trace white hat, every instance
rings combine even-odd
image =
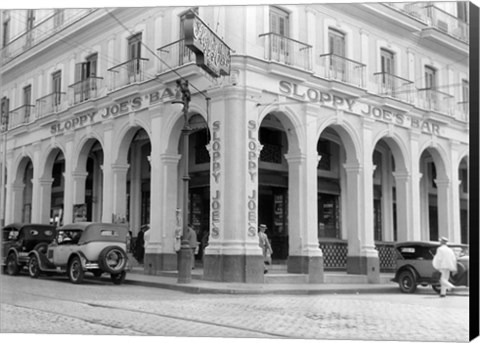
[[[267,229],[267,226],[264,224],[260,224],[260,228]]]
[[[439,241],[441,242],[439,243],[447,243],[448,242],[448,238],[447,238],[443,236],[442,236]]]

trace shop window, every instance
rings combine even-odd
[[[339,195],[328,194],[318,193],[318,238],[340,238],[339,206]]]
[[[272,163],[281,164],[282,162],[282,132],[278,130],[274,130],[265,128],[260,128],[259,137],[260,142],[263,146],[260,155],[260,161]]]

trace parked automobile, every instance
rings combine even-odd
[[[13,223],[2,228],[2,257],[1,262],[3,267],[9,275],[17,275],[23,267],[27,265],[29,258],[28,253],[33,250],[45,252],[49,243],[52,241],[55,235],[55,227],[51,225],[24,223]]]
[[[128,232],[128,226],[121,224],[98,223],[88,222],[80,222],[66,225],[57,229],[56,236],[45,252],[33,251],[29,254],[28,272],[31,277],[36,279],[41,273],[54,274],[67,274],[72,283],[82,283],[86,272],[90,273],[99,278],[104,272],[109,274],[114,284],[121,284],[125,279],[128,259],[126,251]]]
[[[432,261],[437,249],[441,244],[438,242],[410,241],[395,244],[396,260],[396,271],[395,276],[391,281],[398,283],[401,291],[405,293],[414,293],[418,285],[425,286],[431,286],[438,294],[440,291],[440,272],[433,268]],[[468,245],[462,244],[448,244],[449,247],[453,249],[457,258],[457,271],[455,274],[451,273],[449,281],[456,286],[468,286],[468,276],[469,264]]]

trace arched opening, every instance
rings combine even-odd
[[[23,172],[23,184],[24,186],[23,191],[22,204],[21,211],[22,209],[21,221],[25,223],[31,223],[32,215],[32,206],[33,184],[32,182],[33,178],[33,174],[34,170],[33,165],[29,158],[27,162]]]
[[[65,158],[63,152],[57,148],[52,151],[50,155],[53,157],[53,164],[51,167],[51,176],[52,180],[51,189],[49,217],[49,223],[52,225],[59,226],[63,225],[64,203],[64,195],[65,185],[63,176],[65,171]]]
[[[469,187],[468,161],[468,157],[465,157],[461,160],[458,171],[460,184],[459,186],[460,208],[460,225],[461,243],[468,244],[469,236]]]
[[[259,139],[260,143],[263,147],[260,153],[259,162],[258,205],[258,223],[267,225],[268,228],[267,235],[270,239],[273,252],[272,259],[282,261],[287,259],[289,252],[288,201],[288,164],[284,156],[288,151],[288,141],[283,124],[275,114],[270,113],[263,120],[259,129]]]

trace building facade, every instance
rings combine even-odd
[[[189,185],[188,218],[203,245],[197,258],[203,265],[205,279],[218,281],[263,282],[263,260],[258,243],[257,225],[267,224],[275,263],[285,263],[289,273],[307,274],[309,282],[322,283],[325,269],[366,275],[370,283],[379,282],[379,272],[393,268],[392,243],[405,240],[434,240],[447,235],[452,242],[468,242],[469,41],[468,2],[436,3],[391,3],[236,6],[91,9],[2,10],[1,114],[8,117],[2,148],[5,159],[5,222],[30,222],[64,224],[79,220],[129,223],[135,237],[140,226],[150,222],[151,232],[144,263],[145,273],[154,274],[178,268],[173,235],[179,224],[175,209],[183,208],[183,109],[173,103],[177,79],[189,80],[191,95],[188,118],[190,128],[188,153]],[[184,20],[191,10],[231,48],[230,75],[214,78],[196,64],[195,54],[185,45]]]

